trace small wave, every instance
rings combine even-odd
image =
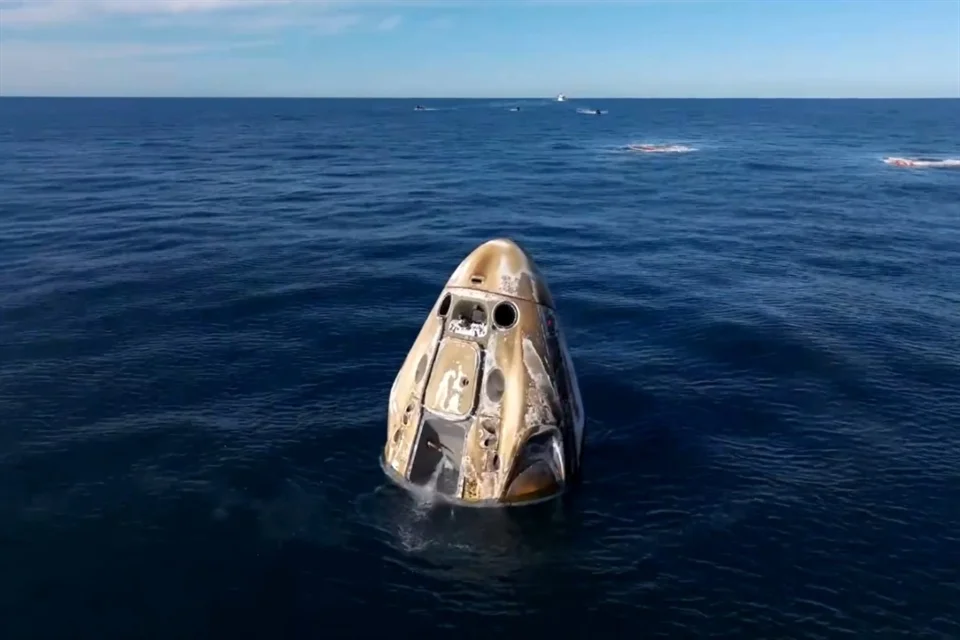
[[[752,171],[776,172],[791,173],[811,173],[817,171],[816,167],[805,166],[782,161],[771,161],[767,162],[759,161],[748,161],[743,164],[743,168]]]
[[[882,162],[891,165],[901,167],[928,168],[955,168],[960,169],[960,159],[952,158],[943,159],[929,158],[885,157]]]
[[[604,115],[609,112],[605,110],[596,109],[582,108],[578,108],[576,111],[577,113],[585,115]]]
[[[680,144],[629,144],[626,148],[631,151],[647,153],[686,153],[698,150],[695,148]]]

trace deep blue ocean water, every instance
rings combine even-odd
[[[145,638],[505,637],[507,633],[614,638],[960,638],[960,171],[895,168],[880,162],[885,155],[960,155],[960,101],[691,100],[427,101],[422,113],[403,100],[0,100],[0,638]],[[498,236],[513,237],[528,249],[547,277],[570,343],[588,416],[584,480],[566,499],[538,509],[471,511],[420,503],[387,482],[378,464],[392,379],[448,275],[477,244]],[[623,151],[632,142],[681,143],[697,151],[657,155]],[[609,111],[599,118],[576,113],[585,106]]]

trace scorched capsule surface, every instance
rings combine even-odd
[[[499,238],[482,244],[460,263],[438,297],[395,379],[389,397],[387,439],[381,461],[387,475],[400,484],[429,488],[452,502],[471,505],[515,505],[540,501],[561,494],[579,471],[585,418],[575,373],[547,284],[531,258],[513,241]]]

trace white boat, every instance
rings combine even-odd
[[[556,99],[559,102],[563,102],[567,100],[566,96],[562,93],[558,95]]]

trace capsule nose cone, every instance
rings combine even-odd
[[[462,261],[448,281],[446,286],[473,289],[526,300],[553,308],[553,300],[546,282],[532,258],[513,240],[506,238],[498,238],[486,242],[475,249]]]

